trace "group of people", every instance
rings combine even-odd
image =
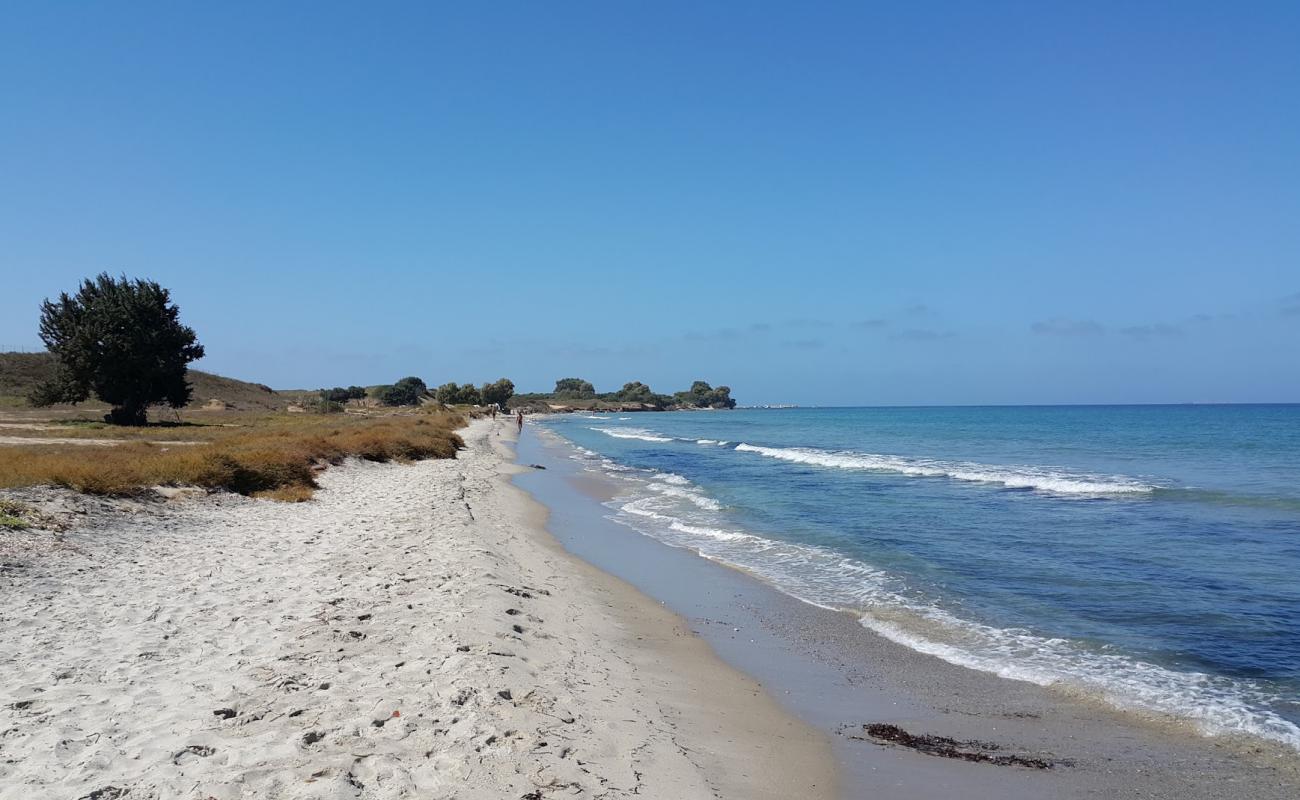
[[[516,415],[517,429],[521,434],[524,422],[524,414],[522,409],[518,409]],[[493,403],[490,410],[491,416],[494,421],[497,417],[498,405]]]

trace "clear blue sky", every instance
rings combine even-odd
[[[637,378],[668,392],[699,378],[732,385],[740,401],[855,404],[946,403],[1300,401],[1300,3],[897,2],[893,3],[87,3],[5,3],[0,40],[0,346],[35,346],[38,302],[101,270],[153,278],[168,286],[209,352],[199,367],[280,387],[386,382],[413,372],[431,383],[512,377],[521,389],[548,389],[556,377],[580,375],[607,389]]]

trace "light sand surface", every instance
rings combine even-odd
[[[0,445],[5,446],[62,445],[87,446],[113,446],[135,442],[146,441],[150,444],[161,446],[188,446],[206,443],[199,441],[134,440],[118,439],[54,437],[31,436],[0,436]]]
[[[459,459],[407,465],[353,464],[325,472],[315,501],[293,506],[226,495],[167,503],[109,503],[42,489],[24,496],[83,520],[66,534],[0,532],[0,798],[480,798],[615,797],[682,798],[814,798],[834,795],[833,761],[824,737],[783,713],[756,683],[725,666],[671,614],[633,589],[564,553],[543,530],[544,511],[506,481],[508,423],[471,424]]]

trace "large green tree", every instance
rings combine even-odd
[[[423,380],[414,376],[402,378],[402,379],[380,391],[379,398],[380,403],[386,406],[418,406],[421,398],[427,393],[427,387]]]
[[[471,383],[459,385],[454,382],[449,382],[438,387],[435,391],[435,398],[440,402],[447,405],[459,404],[468,405],[479,405],[482,401],[482,396],[479,389]],[[513,392],[513,384],[509,384],[512,392]],[[486,389],[491,384],[485,384]]]
[[[154,281],[113,277],[104,272],[93,279],[85,279],[74,297],[62,292],[57,301],[42,302],[39,335],[57,361],[56,375],[36,388],[31,400],[37,405],[81,402],[93,395],[114,407],[105,419],[114,424],[144,425],[149,405],[165,403],[176,409],[190,402],[192,388],[186,380],[187,365],[205,354],[193,329],[180,323],[178,306],[170,302],[170,292]]]
[[[695,381],[689,390],[676,393],[673,400],[682,405],[704,408],[734,408],[737,402],[730,397],[730,387],[724,386],[714,388],[704,381]]]
[[[595,397],[595,388],[591,382],[578,378],[563,378],[556,381],[554,394],[557,398],[570,399],[587,399]]]
[[[495,382],[483,384],[480,391],[481,400],[486,405],[497,404],[504,408],[510,398],[514,395],[515,389],[513,382],[506,378],[502,378]]]

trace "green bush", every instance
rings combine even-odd
[[[414,406],[419,404],[420,400],[427,392],[427,387],[421,379],[412,376],[404,378],[380,392],[378,396],[380,403],[386,406]]]
[[[337,403],[345,403],[353,399],[364,399],[367,395],[367,391],[364,387],[356,386],[348,387],[336,387],[328,389],[321,389],[320,393],[322,400]]]

